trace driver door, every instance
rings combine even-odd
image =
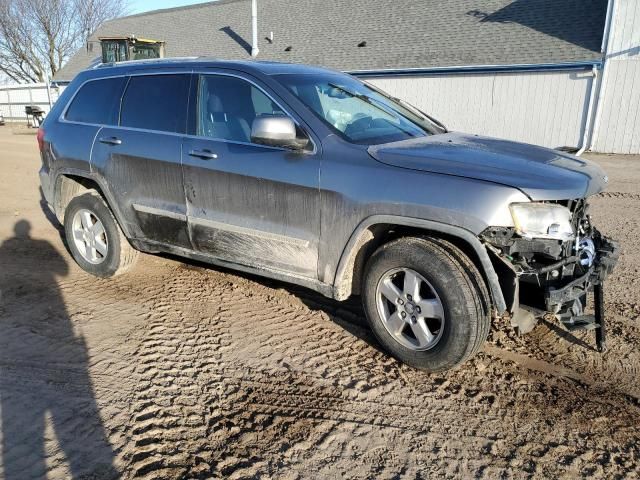
[[[317,263],[320,228],[319,189],[319,158],[315,152],[296,152],[286,149],[256,144],[251,141],[250,134],[253,120],[262,115],[284,114],[285,110],[262,88],[252,81],[237,75],[213,73],[195,75],[196,102],[190,113],[193,132],[182,143],[182,157],[189,232],[194,249],[200,253],[238,264],[284,272],[317,280]]]

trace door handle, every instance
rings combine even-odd
[[[190,150],[189,153],[190,156],[196,157],[209,160],[210,159],[217,159],[218,155],[207,150]]]
[[[118,145],[122,144],[122,141],[116,137],[103,137],[98,140],[102,143],[113,145]]]

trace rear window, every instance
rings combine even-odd
[[[123,99],[120,120],[120,126],[179,133],[184,133],[186,129],[186,119],[189,76],[184,74],[176,75],[159,75],[137,76],[131,77]]]
[[[75,96],[65,116],[66,120],[70,121],[96,124],[111,125],[117,125],[119,105],[123,87],[125,82],[125,77],[116,77],[89,81],[83,85]]]

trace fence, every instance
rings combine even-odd
[[[4,117],[6,121],[27,121],[27,117],[25,111],[25,106],[38,106],[47,113],[63,91],[64,86],[56,86],[55,84],[39,83],[32,83],[34,84],[0,85],[0,112]]]

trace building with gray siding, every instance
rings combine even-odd
[[[442,120],[450,129],[480,133],[549,146],[583,150],[591,147],[604,152],[640,153],[635,124],[639,126],[637,95],[640,89],[639,59],[640,10],[636,0],[450,0],[444,2],[436,0],[258,0],[259,52],[256,59],[316,64],[353,73],[404,99]],[[100,60],[99,37],[129,35],[166,41],[166,56],[212,56],[224,59],[251,59],[251,0],[221,0],[192,6],[154,11],[117,19],[104,23],[53,79],[60,83],[69,82],[78,72]],[[619,105],[635,97],[635,104],[625,108]]]

